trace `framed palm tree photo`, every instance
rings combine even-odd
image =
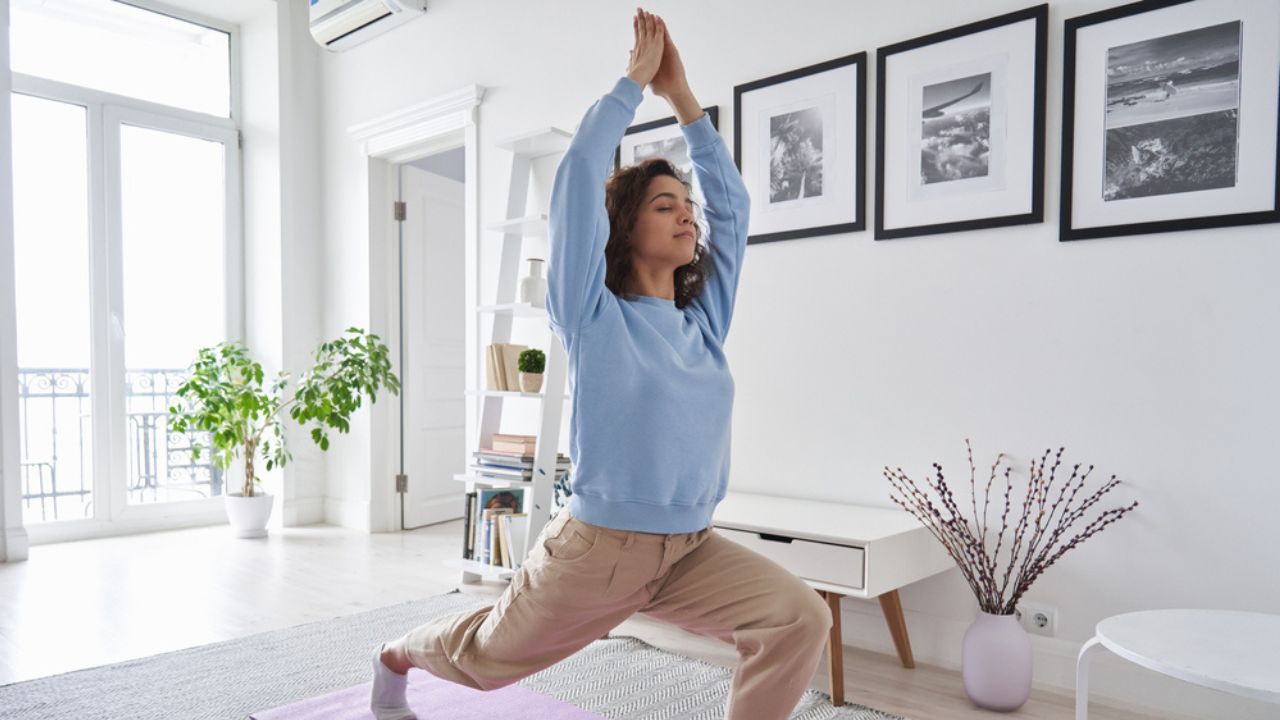
[[[866,52],[862,52],[734,86],[734,156],[751,198],[748,244],[859,231],[865,229],[865,154]]]

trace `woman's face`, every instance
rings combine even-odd
[[[694,259],[697,231],[694,221],[694,209],[684,184],[676,178],[666,175],[660,175],[651,179],[641,204],[630,238],[635,262],[674,268],[691,263]]]

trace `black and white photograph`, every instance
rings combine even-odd
[[[803,110],[785,113],[770,118],[770,185],[769,202],[776,203],[822,195],[823,163],[823,124],[821,112],[816,108],[808,108]]]
[[[678,136],[661,138],[646,142],[637,142],[632,149],[632,164],[640,163],[655,158],[664,158],[671,162],[677,169],[684,181],[692,182],[692,162],[689,156],[686,142],[682,134]]]
[[[923,86],[922,91],[920,172],[922,184],[932,184],[985,176],[989,175],[989,164],[991,145],[991,72]]]
[[[876,133],[876,239],[889,239],[1043,222],[1044,104],[1048,5],[1042,5],[886,46],[878,49]]]
[[[866,53],[858,53],[735,86],[734,155],[752,200],[748,244],[858,231],[865,228],[865,133]]]
[[[1241,22],[1235,21],[1110,48],[1107,54],[1106,177],[1103,195],[1107,201],[1235,186],[1238,154],[1240,42]]]
[[[683,176],[684,180],[692,184],[694,180],[693,169],[686,142],[677,117],[669,116],[664,118],[635,125],[627,129],[614,155],[614,166],[637,164],[649,159],[661,157],[671,162]],[[709,106],[702,109],[710,118],[712,126],[718,128],[718,106]]]
[[[1065,21],[1061,241],[1277,221],[1277,59],[1273,41],[1280,8],[1266,0],[1164,0],[1122,6]]]

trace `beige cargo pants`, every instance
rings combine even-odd
[[[493,606],[435,619],[410,631],[405,638],[407,653],[414,666],[451,681],[484,691],[504,687],[562,660],[597,639],[636,612],[736,645],[741,660],[734,674],[725,716],[731,720],[781,720],[788,717],[815,674],[832,621],[829,609],[817,592],[777,563],[709,529],[688,533],[656,534],[605,528],[583,522],[563,506],[544,528],[509,585]]]

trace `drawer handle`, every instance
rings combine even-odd
[[[758,535],[762,540],[784,543],[792,543],[793,538],[785,536],[759,532]]]

